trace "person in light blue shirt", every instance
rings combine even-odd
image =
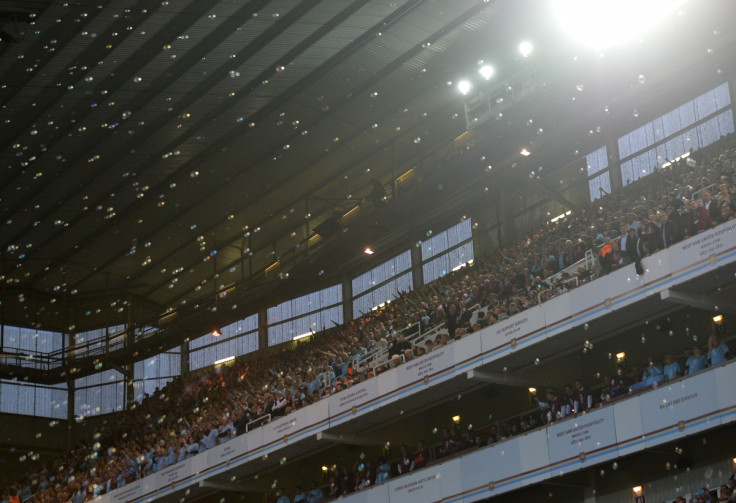
[[[324,495],[320,487],[318,486],[316,481],[312,481],[312,489],[308,492],[307,503],[319,503],[324,499]]]
[[[665,357],[665,364],[663,370],[664,376],[667,381],[671,381],[681,376],[682,374],[681,368],[677,362],[673,360],[672,354],[667,354]]]
[[[664,380],[663,369],[656,363],[652,357],[650,357],[648,367],[644,370],[643,377],[643,382],[645,382],[646,386],[651,386],[656,385]]]
[[[693,354],[687,359],[685,364],[687,373],[689,375],[696,373],[706,368],[708,363],[708,359],[703,353],[701,348],[697,345],[693,347]]]
[[[722,363],[733,356],[730,350],[726,344],[719,341],[718,337],[714,335],[711,335],[708,342],[708,359],[711,367]]]
[[[217,422],[214,422],[209,433],[205,438],[205,448],[210,449],[216,446],[219,434],[218,425],[217,427]]]
[[[284,488],[282,486],[277,492],[276,494],[278,498],[277,497],[276,503],[291,503],[291,501]]]

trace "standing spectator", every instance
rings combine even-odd
[[[296,486],[295,490],[295,494],[294,498],[293,503],[306,503],[307,501],[307,496],[306,492],[304,492],[301,486]]]
[[[568,384],[564,385],[563,407],[565,410],[565,417],[576,413],[577,410],[575,401],[575,394],[572,385]]]
[[[719,214],[717,202],[716,198],[712,197],[710,190],[704,190],[701,195],[701,203],[704,208],[708,211],[709,215],[714,222],[718,220]]]
[[[584,412],[592,408],[593,404],[593,395],[584,385],[581,379],[579,378],[575,380],[575,405],[574,410],[576,414]]]
[[[658,240],[662,248],[666,248],[680,240],[680,228],[677,222],[669,217],[674,213],[676,213],[672,207],[668,207],[666,212],[657,212],[659,234],[659,238]]]
[[[424,441],[419,441],[417,445],[417,451],[414,455],[414,459],[413,461],[414,465],[413,469],[424,468],[429,460],[429,452],[424,445]]]
[[[707,355],[710,366],[716,366],[728,359],[732,359],[733,355],[727,345],[721,342],[716,335],[711,335],[708,342],[708,355]]]
[[[550,388],[546,392],[546,402],[538,402],[548,424],[562,418],[565,417],[565,413],[562,402],[558,397],[556,391]]]
[[[687,223],[687,236],[693,236],[710,228],[714,225],[714,223],[706,209],[695,200],[690,200],[687,206],[688,210]]]
[[[355,483],[354,474],[347,465],[343,466],[339,481],[340,490],[340,494],[343,496],[353,492],[355,489]]]
[[[692,347],[692,352],[693,352],[686,362],[686,371],[687,375],[692,375],[702,370],[707,367],[708,362],[708,358],[703,353],[701,348],[697,345]]]
[[[324,499],[324,495],[321,489],[318,485],[316,481],[312,481],[312,487],[308,494],[307,499],[307,503],[320,503]]]
[[[276,493],[277,498],[276,503],[291,503],[291,501],[286,492],[284,487],[280,487],[278,491]]]
[[[384,457],[379,457],[378,462],[377,472],[376,479],[376,484],[382,483],[386,481],[390,478],[390,473],[391,469],[389,464]]]
[[[413,470],[412,464],[412,460],[406,445],[402,444],[400,447],[400,456],[397,463],[397,470],[400,475],[406,474]]]
[[[681,376],[682,372],[680,367],[678,363],[673,360],[672,354],[667,354],[664,360],[665,364],[663,368],[663,373],[666,381],[671,381]]]

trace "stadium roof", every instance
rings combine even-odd
[[[4,1],[0,14],[0,263],[2,267],[2,323],[68,332],[123,323],[151,324],[176,311],[181,329],[201,330],[219,318],[237,318],[298,292],[334,283],[369,260],[360,251],[369,243],[380,251],[408,245],[418,229],[476,205],[486,186],[496,195],[529,184],[528,172],[543,161],[519,157],[522,146],[543,153],[547,171],[569,164],[612,138],[600,137],[625,125],[638,126],[631,110],[656,110],[660,103],[638,97],[662,89],[688,96],[686,81],[698,89],[705,82],[721,83],[733,70],[733,2],[712,0],[707,7],[685,3],[654,39],[632,42],[638,49],[609,49],[605,54],[575,45],[554,22],[548,2],[389,0],[254,0],[250,1],[152,0]],[[496,75],[485,86],[492,100],[490,119],[466,135],[465,101],[455,87],[461,77],[475,78],[481,62],[494,64]],[[451,169],[465,151],[479,167],[458,177]],[[528,59],[515,50],[523,39],[535,43]]]

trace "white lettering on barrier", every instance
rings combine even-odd
[[[524,325],[528,323],[529,319],[526,316],[516,321],[512,320],[512,322],[504,326],[500,327],[495,330],[495,334],[498,336],[503,336],[508,337],[516,333],[520,333]]]
[[[454,361],[453,354],[451,347],[443,347],[430,353],[410,361],[398,368],[398,385],[401,387],[406,386],[421,380],[435,375],[454,366]],[[446,378],[453,377],[449,373]]]
[[[393,487],[393,491],[395,493],[403,492],[410,493],[424,489],[424,484],[437,479],[436,475],[431,474],[421,478]]]
[[[142,481],[136,481],[114,491],[109,494],[109,499],[111,503],[125,503],[141,496]]]
[[[182,480],[183,480],[191,475],[191,464],[185,460],[181,462],[166,468],[156,473],[158,487],[163,487],[170,486],[177,483]]]
[[[615,427],[613,406],[592,411],[574,418],[564,420],[549,426],[547,432],[550,463],[576,457],[583,453],[590,453],[594,451],[600,451],[608,447],[615,446],[617,441]],[[617,456],[616,448],[609,453],[610,458]]]
[[[661,387],[648,393],[641,401],[641,413],[644,433],[648,434],[678,425],[684,426],[686,422],[695,418],[700,418],[705,412],[717,410],[717,396],[715,392],[715,374],[711,372],[705,372],[686,379]]]
[[[672,273],[715,255],[731,249],[736,245],[736,221],[728,221],[713,229],[705,231],[679,243],[669,249]]]
[[[349,388],[329,397],[328,405],[330,418],[335,418],[339,415],[361,406],[377,398],[378,379],[374,378],[355,385]]]

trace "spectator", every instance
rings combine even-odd
[[[555,390],[551,388],[548,388],[545,393],[546,401],[538,401],[540,407],[547,423],[551,423],[565,417],[565,413],[562,402],[559,398]]]
[[[664,361],[663,373],[666,381],[671,381],[681,376],[682,374],[681,368],[677,362],[673,360],[672,354],[666,354]]]
[[[733,357],[732,353],[726,344],[721,342],[716,335],[711,335],[708,342],[708,353],[707,357],[709,362],[709,366],[716,366]]]
[[[293,503],[307,503],[307,493],[303,491],[302,487],[298,485],[297,485],[295,489],[295,494],[294,498]]]
[[[424,445],[424,441],[419,441],[417,445],[417,450],[414,456],[413,465],[413,469],[424,468],[429,460],[429,452]]]
[[[378,462],[377,472],[376,479],[376,484],[380,484],[390,479],[390,473],[391,469],[389,464],[384,457],[379,457]]]
[[[687,236],[693,236],[710,228],[714,225],[714,223],[706,209],[695,200],[690,200],[687,205],[688,210],[687,225]]]
[[[399,458],[397,462],[397,471],[399,475],[408,473],[413,470],[413,461],[409,453],[406,445],[402,444],[400,447],[400,454]]]
[[[276,503],[291,503],[291,501],[286,492],[284,487],[280,487],[278,491],[277,489],[276,496],[277,498]]]
[[[690,357],[686,360],[686,371],[687,375],[692,375],[706,368],[708,363],[707,356],[703,354],[702,349],[698,345],[694,345],[692,349],[692,353]]]
[[[324,495],[321,489],[318,485],[316,481],[312,481],[312,487],[309,492],[307,498],[307,503],[320,503],[324,499]]]
[[[582,413],[592,408],[593,404],[593,395],[584,385],[582,380],[578,377],[575,381],[574,411],[576,414]]]

